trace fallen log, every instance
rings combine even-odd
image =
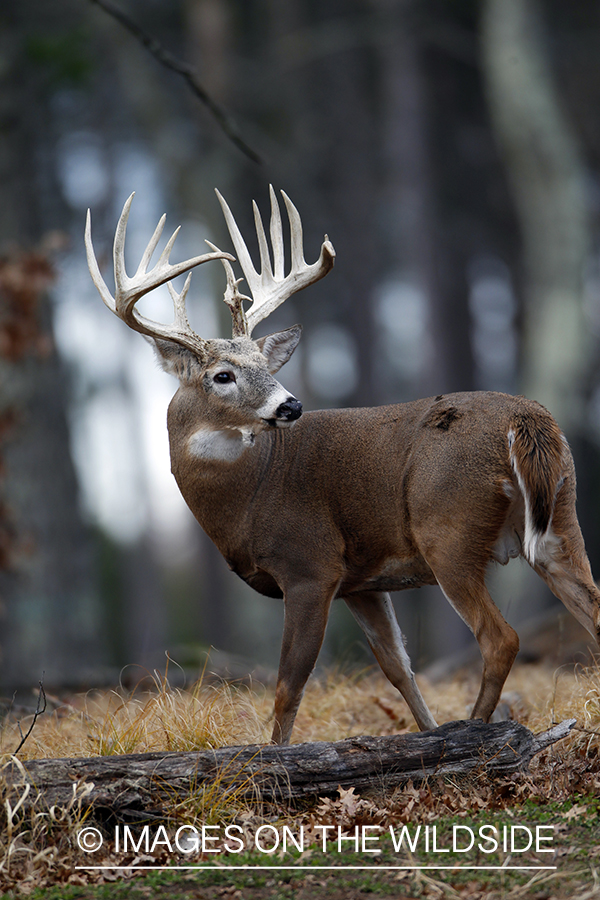
[[[537,736],[515,721],[487,724],[477,720],[449,722],[432,731],[382,737],[362,736],[334,742],[317,742],[287,746],[251,745],[190,752],[149,753],[85,758],[49,759],[12,762],[2,772],[9,786],[17,788],[30,784],[29,801],[35,797],[47,806],[69,806],[77,795],[85,806],[124,819],[159,815],[162,801],[205,791],[263,801],[287,801],[335,794],[339,786],[357,789],[392,788],[411,780],[421,780],[429,776],[485,773],[494,777],[524,770],[534,755],[567,735],[577,720],[572,718]]]

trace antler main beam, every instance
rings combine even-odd
[[[199,354],[203,353],[206,342],[192,330],[187,317],[185,302],[191,278],[190,271],[180,294],[176,292],[170,282],[175,277],[205,262],[217,259],[224,261],[233,260],[232,256],[215,248],[212,252],[175,264],[169,263],[169,257],[180,228],[177,228],[167,243],[155,265],[148,271],[149,264],[163,231],[166,215],[162,216],[143,254],[135,275],[129,278],[125,267],[124,250],[127,224],[134,193],[125,202],[116,230],[113,251],[115,286],[115,297],[112,296],[101,274],[94,252],[91,236],[91,215],[88,209],[85,233],[86,255],[91,276],[106,306],[134,330],[151,337],[173,341]],[[174,307],[174,321],[169,326],[157,323],[142,316],[134,307],[144,294],[167,282]]]
[[[317,263],[310,265],[304,260],[302,225],[298,211],[285,192],[281,191],[288,214],[291,238],[291,265],[289,274],[284,276],[284,247],[281,215],[275,192],[270,185],[271,212],[270,233],[273,256],[272,262],[262,219],[257,204],[253,202],[255,223],[259,247],[261,268],[260,275],[255,269],[249,251],[228,205],[220,193],[216,191],[240,265],[251,293],[252,305],[244,314],[240,301],[247,299],[237,291],[237,283],[229,266],[224,263],[228,272],[228,287],[225,299],[231,309],[234,320],[234,332],[250,335],[257,324],[268,316],[282,303],[293,294],[318,281],[330,271],[335,262],[335,251],[326,234]]]

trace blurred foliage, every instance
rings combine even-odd
[[[88,28],[78,27],[55,34],[33,33],[26,36],[25,53],[28,62],[39,68],[44,80],[46,91],[50,94],[59,89],[66,87],[80,87],[88,84],[95,67],[92,54],[93,42]]]

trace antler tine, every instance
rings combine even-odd
[[[333,266],[336,252],[326,236],[317,262],[309,266],[304,260],[302,230],[300,215],[285,193],[281,191],[286,207],[290,224],[291,242],[291,268],[288,275],[284,276],[284,255],[281,217],[275,193],[270,186],[271,206],[270,234],[273,252],[272,266],[264,228],[258,208],[254,203],[255,222],[261,262],[261,274],[257,273],[245,243],[229,207],[223,197],[217,193],[234,247],[252,296],[252,305],[246,313],[247,335],[251,334],[256,324],[268,316],[291,295],[324,277]]]
[[[160,219],[153,234],[146,247],[135,275],[141,274],[145,274],[149,263],[163,231],[166,220],[166,214],[163,214]]]
[[[276,195],[272,185],[269,186],[271,206],[270,233],[273,251],[274,271],[274,278],[279,281],[284,280],[284,248],[282,222],[281,217],[280,210]]]
[[[244,335],[248,335],[248,328],[245,310],[243,307],[243,300],[249,300],[251,299],[240,293],[238,289],[238,285],[243,279],[235,279],[233,269],[230,263],[226,259],[222,259],[222,263],[225,269],[227,284],[223,299],[227,306],[229,307],[232,318],[232,334],[233,338]],[[217,251],[219,249],[213,243],[207,240],[206,242],[213,250]]]
[[[253,201],[253,208],[255,224],[258,242],[261,265],[261,284],[264,285],[265,281],[270,281],[273,277],[270,255],[265,232],[264,227],[259,209],[255,201]]]
[[[168,241],[157,262],[156,267],[169,264],[169,258],[172,248],[179,233],[181,229],[181,226],[178,226],[173,233],[171,237]]]
[[[117,315],[119,315],[119,287],[128,277],[126,271],[124,255],[124,250],[127,226],[129,216],[131,207],[135,193],[133,193],[127,198],[117,224],[113,244],[113,255],[115,290],[115,310]],[[164,225],[164,217],[159,222],[152,238],[143,256],[145,257],[149,246],[155,238],[157,242]],[[91,215],[88,209],[88,215]]]
[[[88,208],[86,219],[85,238],[86,256],[91,277],[105,304],[112,312],[116,314],[116,304],[102,276],[96,259],[91,237],[91,214]]]
[[[215,248],[213,252],[201,255],[176,264],[169,263],[169,257],[180,228],[175,230],[153,268],[147,271],[150,260],[162,233],[166,216],[162,216],[147,246],[134,276],[130,278],[126,273],[124,251],[127,223],[134,193],[126,201],[116,228],[113,252],[115,280],[115,297],[112,296],[101,275],[94,251],[91,236],[91,216],[88,209],[85,236],[85,241],[88,264],[92,278],[105,304],[131,328],[150,337],[171,340],[199,354],[203,353],[206,342],[191,329],[185,308],[185,301],[189,288],[191,275],[189,271],[182,293],[177,293],[169,282],[169,290],[174,303],[175,319],[170,325],[164,325],[145,318],[135,309],[135,305],[143,295],[200,264],[214,259],[233,260],[232,256]]]
[[[250,254],[235,220],[227,203],[218,190],[214,189],[216,194],[222,208],[225,220],[241,267],[253,297],[255,290],[259,290],[260,278],[254,267]]]
[[[281,191],[287,211],[290,226],[291,252],[291,272],[299,272],[306,267],[303,250],[303,230],[300,215],[297,209],[285,192]]]
[[[184,332],[192,330],[187,316],[186,301],[187,296],[191,282],[192,272],[189,272],[185,280],[183,288],[180,294],[176,291],[171,282],[167,282],[167,287],[173,303],[174,311],[174,324]]]

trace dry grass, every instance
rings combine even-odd
[[[53,701],[54,711],[39,719],[19,754],[20,759],[71,757],[80,757],[150,752],[155,750],[188,751],[234,744],[258,743],[265,740],[260,710],[260,694],[255,694],[244,686],[238,688],[227,684],[213,685],[200,682],[189,690],[171,689],[167,680],[156,678],[154,689],[127,693],[121,690],[97,691],[69,698],[68,702]],[[1,739],[0,750],[8,754],[19,744],[21,731],[25,731],[29,722],[25,721],[5,725]]]
[[[183,751],[266,742],[270,734],[273,691],[257,685],[199,682],[188,690],[170,688],[166,676],[155,675],[153,689],[95,691],[61,700],[50,697],[52,709],[41,717],[19,753],[19,759],[79,757],[162,751]],[[379,671],[370,670],[353,675],[335,672],[310,680],[298,714],[293,735],[293,743],[321,740],[333,741],[361,733],[381,735],[418,730],[405,702]],[[600,731],[600,674],[596,669],[554,670],[538,665],[516,665],[508,679],[503,696],[513,717],[537,733],[566,718],[577,718],[580,729],[568,740],[592,746],[596,736],[585,732]],[[437,685],[419,677],[420,687],[438,723],[467,718],[478,688],[480,674],[476,671]],[[17,721],[7,720],[0,734],[0,753],[8,755],[17,747],[32,718],[26,716]]]
[[[159,750],[182,751],[268,741],[273,693],[260,686],[210,684],[203,680],[189,690],[170,689],[167,678],[156,676],[153,690],[95,692],[54,701],[54,709],[41,716],[19,754],[20,759],[135,753]],[[531,776],[515,784],[450,786],[431,785],[418,789],[411,788],[363,807],[361,815],[375,815],[377,820],[410,821],[416,814],[432,822],[436,816],[483,808],[504,809],[529,797],[541,802],[565,800],[576,792],[598,794],[598,759],[600,755],[600,672],[596,670],[551,670],[539,665],[515,667],[509,678],[504,695],[514,717],[537,733],[564,719],[577,718],[577,730],[532,766]],[[34,885],[73,881],[73,866],[78,853],[72,836],[87,814],[82,811],[81,795],[75,795],[68,809],[45,810],[40,806],[26,807],[31,798],[2,787],[0,776],[0,887],[19,885],[23,891]],[[310,682],[298,714],[293,741],[338,740],[356,734],[386,734],[417,730],[405,703],[381,674],[370,671],[351,677],[337,673]],[[423,693],[439,723],[466,717],[478,691],[478,672],[456,676],[446,684],[432,684],[420,678]],[[165,812],[181,823],[217,821],[221,815],[217,789],[200,797],[173,798],[173,808]],[[0,735],[0,749],[6,761],[21,739],[18,724],[7,720]],[[240,805],[234,814],[249,827],[258,822],[256,811]],[[340,810],[329,800],[331,814],[339,818]],[[19,723],[22,732],[28,729],[27,717]]]

